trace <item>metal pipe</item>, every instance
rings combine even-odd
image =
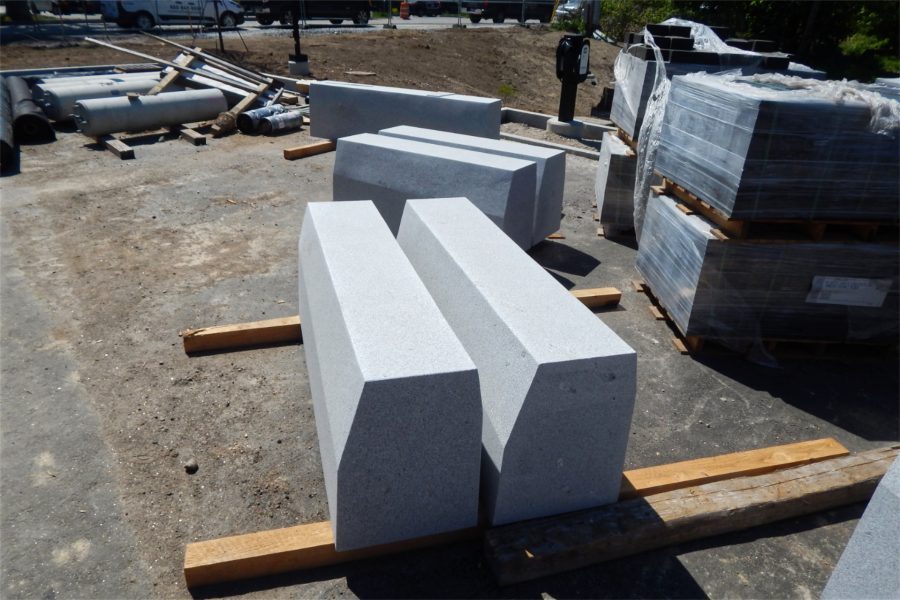
[[[43,90],[37,100],[47,116],[56,121],[61,121],[70,119],[73,113],[75,103],[79,100],[122,96],[132,93],[144,94],[150,91],[160,81],[156,79],[134,79],[129,81],[117,82],[100,82],[83,85],[78,85],[55,87]]]
[[[86,36],[85,40],[105,47],[125,53],[131,54],[147,60],[155,61],[173,68],[181,72],[191,73],[198,76],[207,78],[231,86],[242,88],[248,91],[255,92],[259,84],[224,77],[213,73],[179,65],[173,62],[162,59],[136,51],[97,40]]]
[[[264,134],[268,135],[278,131],[282,131],[298,129],[303,125],[303,115],[298,111],[290,111],[273,115],[262,118],[260,125],[260,131]]]
[[[16,162],[17,150],[14,136],[12,111],[9,94],[6,83],[6,77],[0,81],[0,172],[7,172],[14,168]]]
[[[264,83],[268,80],[258,73],[245,69],[229,61],[214,56],[207,53],[146,32],[141,33],[156,40],[180,49],[182,51],[203,59],[210,64],[226,70],[231,70],[237,75],[251,79],[260,83]]]
[[[54,140],[56,135],[47,117],[33,99],[31,90],[28,84],[23,78],[17,77],[5,77],[8,90],[13,119],[14,136],[17,143],[40,143]]]
[[[256,133],[259,129],[262,118],[285,112],[286,106],[279,104],[271,105],[241,113],[237,116],[236,123],[238,128],[242,133],[247,134]]]
[[[217,89],[205,89],[167,93],[151,96],[88,99],[76,102],[74,112],[75,123],[84,135],[99,136],[117,132],[150,130],[162,127],[209,120],[228,110],[227,102],[222,91]]]

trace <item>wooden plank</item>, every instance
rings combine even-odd
[[[184,578],[189,588],[268,575],[343,563],[370,557],[379,556],[479,537],[480,529],[473,528],[351,551],[339,552],[335,550],[332,529],[329,521],[314,523],[193,543],[186,545],[184,565]]]
[[[566,239],[566,236],[560,232],[556,232],[547,236],[546,239],[552,240],[565,239]]]
[[[283,343],[297,342],[303,340],[299,315],[253,322],[185,330],[179,333],[183,340],[185,352],[189,354],[193,353]]]
[[[850,451],[832,437],[801,442],[674,463],[628,471],[624,473],[619,500],[664,492],[742,476],[759,475],[777,470],[849,455]]]
[[[646,293],[647,289],[646,284],[641,280],[636,279],[631,282],[633,287],[636,292],[641,293]]]
[[[619,304],[621,297],[621,291],[614,287],[606,287],[604,288],[595,288],[575,290],[571,290],[570,293],[583,303],[587,308],[594,308],[614,306]]]
[[[207,143],[207,136],[189,127],[176,128],[180,137],[184,140],[195,146],[206,145]]]
[[[689,350],[682,339],[678,337],[673,337],[671,338],[673,345],[680,354],[685,355],[691,354]]]
[[[485,536],[486,558],[500,584],[505,585],[538,578],[671,545],[731,532],[867,500],[884,474],[896,458],[900,445],[827,460],[756,476],[735,478],[648,496],[575,513],[514,524],[489,530]]]
[[[324,140],[318,142],[310,143],[305,145],[289,148],[285,148],[283,152],[284,158],[288,160],[292,160],[334,151],[336,147],[336,142],[331,140]]]
[[[598,226],[596,232],[598,237],[604,237],[605,235],[605,231],[603,226]]]
[[[649,311],[655,320],[665,320],[665,316],[657,306],[652,304],[648,306]]]
[[[105,149],[112,153],[122,160],[129,160],[135,158],[134,150],[130,146],[110,135],[104,135],[96,138],[97,143],[103,145]]]
[[[149,96],[159,94],[176,81],[181,75],[181,71],[173,68],[170,72],[163,77],[155,86],[145,94]],[[174,61],[177,64],[185,67],[189,67],[197,60],[197,56],[186,55],[182,55]],[[199,47],[194,50],[200,51]]]
[[[326,521],[188,544],[185,551],[184,573],[188,588],[297,570],[314,568],[477,537],[478,529],[470,529],[349,552],[336,552],[330,522]],[[728,468],[734,469],[733,476],[755,473],[847,455],[847,450],[832,438],[758,450],[628,471],[623,476],[623,498],[648,494],[663,487],[674,486],[679,488],[728,476]]]
[[[302,341],[302,334],[299,316],[293,316],[245,323],[189,329],[179,332],[179,336],[183,339],[184,349],[187,354],[201,352],[217,351],[281,343],[298,343]],[[590,309],[617,305],[622,297],[619,289],[612,287],[575,290],[570,292]]]

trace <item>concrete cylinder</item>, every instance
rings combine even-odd
[[[217,89],[205,89],[160,94],[155,96],[106,98],[87,99],[76,102],[74,110],[74,118],[79,131],[88,136],[100,136],[116,132],[139,131],[212,119],[229,109],[223,93]]]
[[[299,129],[303,123],[303,115],[298,111],[291,111],[269,116],[263,118],[260,124],[260,131],[265,134],[270,134],[276,131]]]
[[[119,82],[128,81],[136,79],[154,79],[159,80],[161,76],[161,71],[141,71],[143,72],[123,73],[113,73],[97,75],[73,76],[65,76],[45,78],[39,80],[34,84],[35,90],[76,85],[85,85],[106,82]]]
[[[43,93],[38,97],[38,101],[47,116],[56,121],[69,120],[72,116],[75,104],[79,100],[124,96],[129,93],[143,94],[149,91],[158,83],[159,79],[146,78],[142,79],[131,79],[124,81],[100,81],[77,85],[56,86],[43,89]]]

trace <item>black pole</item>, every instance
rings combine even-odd
[[[562,79],[562,83],[558,115],[558,120],[564,122],[574,120],[575,109],[578,83],[578,79],[567,76]]]
[[[222,33],[221,28],[221,24],[219,12],[219,0],[213,0],[217,28],[220,52],[224,53],[224,42]]]

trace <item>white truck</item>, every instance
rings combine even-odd
[[[204,25],[215,24],[217,16],[220,26],[231,29],[244,22],[244,9],[234,0],[102,0],[101,11],[104,21],[113,22],[122,27],[135,27],[141,30],[148,30],[158,25],[184,25],[189,24]]]

